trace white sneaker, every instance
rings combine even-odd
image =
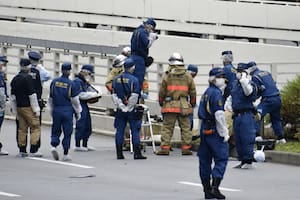
[[[16,155],[16,157],[23,158],[24,157],[28,157],[28,153],[22,152],[18,152],[20,153]]]
[[[96,151],[96,148],[91,146],[87,146],[88,151]]]
[[[74,151],[87,152],[88,150],[88,148],[86,147],[76,147],[75,146]]]
[[[251,164],[246,163],[242,165],[241,168],[242,169],[254,169],[254,166]]]
[[[29,153],[29,157],[42,157],[43,155],[43,154],[37,151],[38,152],[33,153]]]
[[[286,142],[287,141],[283,138],[281,139],[276,141],[277,144],[285,144]]]
[[[56,149],[56,147],[51,147],[51,152],[54,159],[55,160],[59,160],[59,155]]]
[[[8,155],[10,154],[6,151],[2,150],[0,150],[0,156],[3,155]]]
[[[62,159],[62,161],[71,161],[72,159],[70,155],[64,155]]]

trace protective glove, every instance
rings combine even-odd
[[[156,33],[150,33],[149,35],[149,39],[153,40],[157,40],[158,38],[158,34]]]
[[[256,142],[260,142],[264,140],[263,139],[261,136],[257,136],[255,139]]]
[[[286,142],[287,141],[283,138],[281,139],[276,141],[277,144],[285,144]]]
[[[146,93],[142,93],[141,97],[144,99],[148,99],[148,94]]]
[[[34,113],[36,117],[40,117],[40,112],[39,111]]]
[[[230,137],[229,135],[225,135],[223,141],[224,143],[228,142],[228,141]]]
[[[255,115],[255,119],[256,121],[260,121],[261,119],[261,115],[258,111]]]
[[[81,113],[76,113],[76,120],[79,121],[81,117]]]
[[[124,112],[128,112],[128,107],[126,106],[122,108],[121,111]]]

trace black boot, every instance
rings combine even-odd
[[[219,186],[221,182],[222,179],[220,178],[213,178],[212,184],[212,188],[211,193],[216,199],[223,199],[227,198],[219,191]]]
[[[205,199],[213,199],[215,198],[213,194],[211,192],[212,187],[211,189],[211,187],[210,180],[202,180],[203,190],[205,194]]]
[[[143,156],[141,153],[140,146],[138,145],[134,145],[133,149],[134,147],[134,159],[147,159],[147,157]]]
[[[122,145],[116,145],[117,157],[117,159],[124,159],[123,150],[122,149]]]

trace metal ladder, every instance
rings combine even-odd
[[[141,129],[140,134],[140,143],[143,144],[143,149],[145,153],[146,151],[146,147],[148,142],[151,142],[152,144],[153,152],[155,153],[156,151],[154,138],[153,133],[152,124],[150,116],[150,112],[149,107],[143,104],[139,104],[144,107],[144,113],[143,113]],[[130,133],[130,152],[133,152],[133,147],[131,131]],[[147,136],[146,131],[147,128],[149,128],[150,134],[150,136]]]

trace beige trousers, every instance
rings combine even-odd
[[[41,135],[41,131],[39,119],[34,113],[31,107],[18,107],[17,110],[17,114],[19,123],[18,134],[18,146],[22,146],[22,147],[26,146],[27,142],[28,127],[30,130],[30,144],[33,145],[37,145]]]

